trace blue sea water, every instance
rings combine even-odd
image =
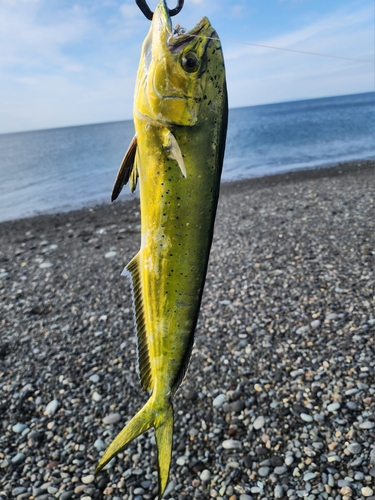
[[[222,177],[224,181],[261,176],[293,170],[329,165],[342,161],[375,158],[375,93],[360,94],[241,108],[230,109],[226,152]],[[0,135],[0,221],[15,219],[39,213],[63,211],[108,202],[117,171],[128,145],[134,134],[133,122],[129,121],[117,122]]]

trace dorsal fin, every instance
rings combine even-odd
[[[135,164],[135,160],[137,148],[137,136],[135,135],[132,140],[126,152],[119,169],[112,192],[111,199],[112,202],[117,199],[124,185],[126,185],[130,177],[133,172]],[[135,189],[137,181],[137,173],[134,179],[132,175],[131,184],[131,191],[133,192]]]
[[[153,384],[147,338],[143,298],[141,277],[140,275],[139,254],[137,254],[129,263],[124,270],[126,274],[130,274],[132,286],[134,310],[135,310],[135,324],[137,333],[138,355],[139,372],[142,386],[144,390],[149,391],[153,389]]]

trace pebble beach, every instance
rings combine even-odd
[[[369,160],[222,184],[214,238],[192,359],[186,379],[174,398],[175,423],[173,454],[169,485],[164,496],[166,500],[214,499],[221,500],[375,500],[375,161]],[[138,437],[96,477],[94,470],[107,445],[148,399],[138,382],[136,345],[130,284],[120,273],[140,247],[140,216],[139,199],[64,213],[44,215],[0,223],[0,499],[35,500],[61,499],[154,500],[158,492],[155,442],[152,430]]]

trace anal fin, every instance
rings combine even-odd
[[[138,253],[129,263],[124,270],[126,274],[129,273],[131,279],[133,296],[133,302],[135,314],[135,324],[137,333],[138,355],[139,371],[142,387],[147,391],[152,390],[153,384],[147,336],[142,288],[142,284],[140,272],[139,257]]]

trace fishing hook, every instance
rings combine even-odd
[[[153,16],[153,13],[147,4],[146,0],[136,0],[137,5],[148,20],[152,20]],[[168,9],[170,18],[171,17],[177,15],[181,10],[184,4],[184,0],[177,0],[177,6],[173,9]]]

